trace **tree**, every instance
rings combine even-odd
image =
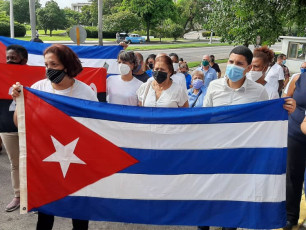
[[[137,15],[134,14],[127,10],[125,11],[120,11],[111,15],[107,16],[103,23],[105,31],[116,32],[125,32],[127,33],[131,31],[136,30],[140,28],[140,23],[138,19]]]
[[[172,0],[124,0],[121,9],[123,9],[127,8],[138,15],[142,21],[146,28],[147,34],[147,41],[150,41],[149,36],[151,27],[155,26],[156,25],[161,21],[165,19],[174,17],[176,12],[176,9]]]
[[[30,23],[29,5],[29,1],[25,0],[14,0],[13,3],[14,16],[14,20],[20,23]],[[5,10],[7,14],[8,15],[9,15],[10,9],[10,2],[8,1],[4,1],[3,8],[3,10]],[[42,6],[41,5],[39,2],[39,0],[35,0],[35,8],[38,9]]]
[[[260,36],[263,44],[269,45],[274,44],[282,33],[283,16],[286,15],[286,10],[290,4],[290,0],[264,0],[260,1],[246,0],[213,0],[212,9],[208,22],[208,29],[213,29],[217,34],[221,36],[223,41],[228,41],[229,43],[242,44],[246,46],[250,44],[256,44],[256,37]]]
[[[86,13],[87,16],[85,17],[90,17],[90,19],[88,18],[87,22],[90,21],[91,23],[91,25],[96,26],[98,23],[98,0],[92,0],[92,2],[90,6],[86,6],[82,7],[82,14],[85,13]],[[103,12],[103,16],[111,15],[118,12],[118,10],[122,2],[122,0],[103,0],[103,8],[102,6]]]
[[[91,11],[91,6],[87,5],[86,5],[82,7],[82,12],[80,18],[80,24],[88,26],[92,26],[93,25],[93,21],[92,16],[93,18]]]
[[[203,26],[203,24],[207,23],[209,12],[210,14],[210,8],[211,0],[179,0],[176,5],[179,17],[178,18],[178,23],[183,26],[184,30],[185,33],[190,32],[189,31],[201,29]]]
[[[45,30],[45,35],[48,29],[50,30],[50,36],[52,36],[52,31],[55,30],[60,29],[64,29],[64,28],[66,24],[65,18],[64,11],[60,9],[58,5],[55,1],[51,0],[47,2],[46,1],[45,8],[42,8],[37,11],[37,18],[39,27],[40,27]]]
[[[65,27],[68,28],[74,25],[75,25],[79,24],[81,20],[80,21],[81,17],[81,13],[70,9],[69,8],[65,8],[64,10],[63,8],[64,16],[65,14],[66,23]]]
[[[290,6],[287,10],[287,14],[284,20],[285,24],[284,22],[285,25],[288,29],[289,35],[291,35],[292,26],[295,30],[295,35],[302,36],[306,36],[306,21],[304,16],[302,15],[305,15],[306,8],[306,4],[305,0],[292,0]]]

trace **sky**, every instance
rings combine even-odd
[[[89,1],[85,0],[53,0],[58,3],[59,7],[62,9],[66,7],[67,7],[71,8],[71,4],[74,3],[86,3]],[[40,0],[40,2],[44,8],[45,3],[49,0]]]

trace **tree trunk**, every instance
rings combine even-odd
[[[45,35],[47,35],[47,29],[44,29]]]
[[[52,29],[50,29],[50,37],[52,37]]]
[[[243,45],[243,46],[248,47],[249,47],[249,42],[247,41],[245,41]]]
[[[150,21],[147,21],[147,42],[150,42],[149,34],[150,26]]]

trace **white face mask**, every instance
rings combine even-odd
[[[127,75],[130,71],[131,70],[129,66],[127,64],[121,63],[117,66],[119,66],[119,71],[121,75]]]
[[[179,63],[173,63],[173,67],[175,72],[177,72],[177,71],[179,68]]]
[[[248,71],[250,72],[246,73],[246,77],[251,80],[255,82],[263,75],[263,72],[261,71]]]

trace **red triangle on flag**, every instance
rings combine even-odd
[[[137,163],[138,161],[120,148],[79,123],[64,113],[28,91],[24,88],[25,108],[26,138],[27,146],[27,177],[28,199],[28,210],[30,210],[60,199],[79,190],[80,189],[105,177],[109,176],[130,166]],[[56,151],[55,144],[64,146],[76,144],[73,152],[77,158],[85,163],[70,163],[67,168],[65,177],[60,162],[52,162],[52,156]]]

